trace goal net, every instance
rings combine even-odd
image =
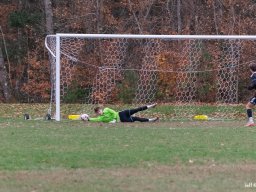
[[[51,102],[56,109],[56,119],[60,120],[61,103],[80,102],[86,106],[90,106],[101,104],[119,104],[140,105],[157,102],[162,104],[168,119],[177,119],[186,118],[191,119],[194,115],[207,114],[214,119],[224,119],[245,118],[242,104],[248,101],[251,93],[246,89],[250,77],[249,64],[256,61],[255,36],[204,36],[182,35],[139,35],[75,34],[59,34],[46,36],[45,44],[49,52],[51,67],[52,97]]]

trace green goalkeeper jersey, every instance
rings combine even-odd
[[[119,114],[119,113],[109,108],[104,108],[103,113],[103,114],[95,118],[89,118],[89,121],[94,122],[102,122],[107,123],[112,122],[116,122],[120,121]]]

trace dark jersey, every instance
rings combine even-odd
[[[254,72],[251,76],[251,81],[249,87],[248,85],[248,90],[251,90],[256,89],[256,72]]]

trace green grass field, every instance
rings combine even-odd
[[[256,186],[256,153],[255,149],[256,143],[256,127],[247,128],[243,127],[245,121],[170,121],[164,120],[154,123],[99,124],[85,123],[78,121],[71,121],[65,120],[60,122],[39,120],[24,121],[21,114],[28,110],[35,114],[45,107],[41,105],[21,105],[11,106],[4,105],[0,113],[0,133],[1,137],[0,144],[0,192],[55,191],[67,192],[72,191],[86,191],[90,192],[107,191],[127,192],[134,191],[160,192],[171,191],[210,191],[214,192],[239,191],[255,191]],[[15,113],[15,118],[9,118]],[[154,112],[158,113],[156,108]]]

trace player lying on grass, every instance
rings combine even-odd
[[[255,126],[254,121],[252,116],[253,116],[252,108],[253,110],[253,108],[256,104],[256,94],[255,94],[246,105],[247,114],[248,118],[248,121],[246,125],[244,126]],[[251,63],[249,66],[251,72],[252,72],[250,85],[248,86],[248,90],[255,90],[256,88],[256,63]]]
[[[107,108],[101,109],[103,108],[97,107],[94,110],[97,116],[98,117],[92,118],[90,117],[86,114],[82,114],[81,116],[81,120],[93,122],[116,123],[114,122],[133,122],[137,121],[142,122],[154,122],[158,120],[158,117],[154,118],[145,118],[133,116],[136,113],[140,111],[146,110],[150,108],[152,108],[156,106],[156,104],[151,104],[153,105],[149,105],[141,107],[134,109],[129,109],[118,112],[114,111],[113,109]]]

